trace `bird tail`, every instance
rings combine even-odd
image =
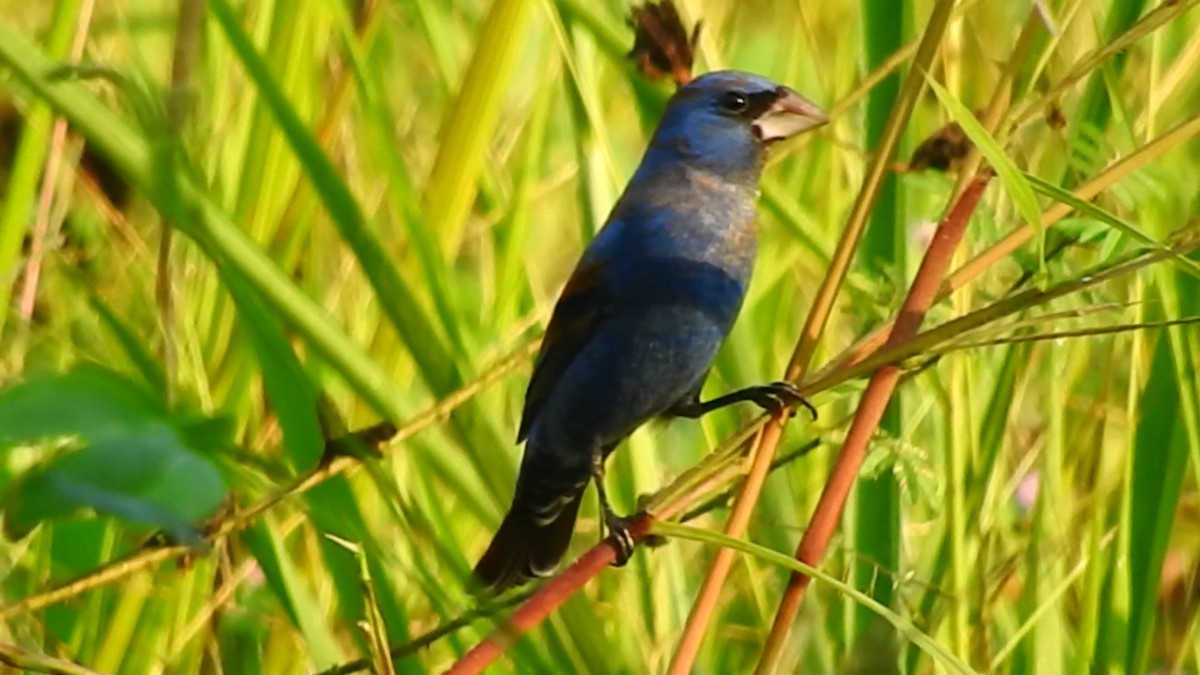
[[[548,520],[540,519],[530,510],[515,502],[506,516],[488,548],[475,567],[475,576],[488,590],[499,592],[533,578],[547,576],[552,573],[566,552],[570,542],[581,501],[579,493],[568,501],[564,500],[560,510]]]

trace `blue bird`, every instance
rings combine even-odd
[[[671,99],[638,168],[604,226],[584,252],[555,306],[529,383],[517,441],[526,441],[512,506],[474,572],[484,587],[497,591],[552,572],[568,548],[582,495],[589,480],[595,480],[605,525],[612,531],[622,565],[634,548],[624,522],[610,508],[603,484],[604,461],[619,443],[652,418],[677,416],[693,418],[734,403],[750,400],[771,411],[805,402],[793,385],[783,382],[746,388],[703,403],[699,397],[705,378],[743,303],[756,255],[755,201],[768,145],[827,122],[821,110],[791,89],[755,75],[730,70],[704,74],[678,90]]]

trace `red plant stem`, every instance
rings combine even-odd
[[[1114,162],[1103,171],[1075,188],[1073,195],[1084,201],[1089,201],[1151,161],[1167,149],[1179,146],[1200,131],[1200,116],[1193,116],[1160,135],[1137,151]],[[937,299],[945,298],[976,278],[1002,258],[1014,252],[1038,233],[1038,228],[1031,224],[1023,224],[953,271],[947,276]],[[877,352],[886,341],[895,322],[887,322],[860,339],[804,384],[808,385],[822,380],[830,374],[853,366]],[[1049,228],[1060,222],[1073,211],[1073,207],[1063,202],[1055,202],[1041,214],[1040,227]]]
[[[462,675],[478,673],[498,659],[513,641],[525,632],[536,626],[560,606],[571,596],[616,559],[616,551],[607,539],[590,549],[563,572],[552,579],[527,601],[503,624],[461,658],[447,671],[445,675]],[[630,524],[629,531],[635,541],[641,541],[648,533],[654,516],[644,515],[639,517]]]
[[[896,366],[888,366],[876,371],[867,389],[838,461],[822,495],[812,522],[797,551],[797,558],[807,562],[819,560],[827,547],[851,485],[861,465],[867,443],[877,426],[900,373]],[[561,574],[552,579],[510,617],[508,621],[467,653],[446,672],[450,675],[478,673],[498,659],[515,639],[540,623],[616,558],[616,551],[607,540],[589,550]],[[953,253],[965,233],[966,226],[989,178],[981,175],[971,182],[939,228],[918,272],[887,343],[889,347],[912,338],[916,333],[928,309],[936,299],[938,287],[950,264]],[[777,656],[784,632],[792,622],[802,600],[808,577],[792,575],[763,657],[770,656],[772,643]],[[630,533],[637,542],[648,533],[655,516],[645,515],[631,523]],[[665,505],[657,517],[670,518],[680,505]],[[774,663],[762,661],[758,672],[772,669]]]
[[[691,671],[702,644],[709,621],[716,607],[726,579],[735,560],[733,549],[721,548],[717,553],[699,594],[689,614],[681,640],[668,670],[669,675],[681,675]],[[727,536],[738,538],[744,535],[749,525],[753,510],[771,468],[772,461],[787,418],[775,416],[752,441],[754,449],[751,466],[744,483],[735,500],[724,531]]]
[[[42,260],[49,241],[53,240],[55,224],[51,224],[55,195],[63,187],[59,178],[59,170],[62,163],[68,128],[67,120],[60,116],[55,119],[52,132],[50,152],[46,159],[34,228],[30,241],[30,251],[21,293],[19,315],[27,322],[31,320],[35,309]],[[79,62],[86,46],[95,6],[95,2],[86,2],[80,5],[75,36],[71,46],[69,58],[71,62]]]
[[[798,560],[815,567],[823,556],[839,521],[848,495],[862,464],[870,440],[878,426],[901,373],[897,365],[880,367],[872,376],[847,435],[838,458],[795,555]],[[886,344],[889,348],[915,336],[929,308],[937,298],[938,291],[951,263],[954,252],[965,234],[967,225],[988,181],[989,175],[981,174],[971,181],[940,225],[923,259]],[[793,572],[790,578],[756,671],[759,675],[774,672],[782,652],[782,648],[803,600],[810,577]]]

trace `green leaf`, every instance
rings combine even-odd
[[[166,392],[166,377],[162,367],[156,360],[143,339],[97,295],[89,286],[86,290],[90,304],[102,324],[111,332],[131,363],[141,374],[145,381],[153,387],[156,392]]]
[[[300,570],[293,561],[278,533],[280,528],[273,528],[261,520],[246,531],[243,539],[256,558],[270,587],[285,610],[304,637],[307,652],[317,669],[329,668],[345,659],[326,620],[326,612],[305,582]]]
[[[1127,567],[1131,609],[1128,619],[1127,672],[1145,672],[1151,665],[1149,653],[1161,607],[1159,600],[1160,579],[1173,529],[1177,529],[1176,515],[1187,474],[1189,451],[1200,448],[1200,424],[1197,420],[1197,367],[1195,330],[1178,327],[1165,330],[1154,349],[1149,375],[1138,405],[1140,416],[1133,439],[1127,533],[1130,553]],[[1174,316],[1197,310],[1198,287],[1194,281],[1160,269],[1159,293],[1163,315]]]
[[[286,336],[282,322],[234,269],[223,270],[223,277],[238,309],[238,318],[245,331],[262,372],[263,384],[270,406],[278,418],[283,431],[284,447],[292,467],[298,472],[308,471],[319,461],[323,452],[323,435],[317,413],[317,390],[309,378]]]
[[[902,490],[890,463],[880,471],[861,477],[855,489],[853,525],[850,531],[854,548],[861,553],[853,568],[854,586],[884,606],[893,606],[896,601],[896,589],[886,576],[887,570],[901,569],[902,523],[900,496]],[[901,185],[890,171],[881,182],[875,204],[863,240],[860,254],[868,272],[879,279],[898,270],[903,278],[908,243],[904,235]],[[864,24],[865,50],[870,69],[877,68],[903,45],[903,5],[886,0],[864,0],[860,3]],[[901,75],[894,72],[868,94],[866,109],[867,147],[872,153],[878,149],[900,94]],[[903,414],[911,404],[899,395],[887,404],[880,428],[881,434],[901,438],[907,437],[907,427],[913,423]],[[852,608],[854,642],[861,643],[870,637],[893,642],[893,636],[884,634],[878,617],[862,606]],[[865,654],[855,656],[856,668],[866,667]],[[958,629],[958,625],[951,621],[951,631]],[[950,642],[954,649],[958,646],[952,636]],[[887,456],[877,452],[876,457]]]
[[[165,406],[146,391],[120,375],[97,366],[85,365],[65,374],[51,374],[36,376],[0,390],[0,443],[30,443],[54,436],[83,435],[94,441],[124,434],[139,427],[148,426],[167,417]]]
[[[213,512],[225,494],[225,482],[217,469],[188,446],[189,435],[180,432],[163,405],[142,388],[114,372],[87,365],[64,375],[42,375],[0,391],[0,438],[7,445],[70,438],[78,445],[37,467],[15,484],[4,497],[6,534],[14,538],[22,537],[44,520],[62,517],[88,507],[140,525],[162,528],[177,541],[195,540],[192,524]]]
[[[1148,245],[1163,251],[1166,246],[1143,232],[1136,226],[1118,217],[1088,201],[1080,199],[1071,192],[1028,173],[1023,174],[1036,192],[1072,207],[1082,215],[1109,226],[1114,230],[1139,243]],[[1200,280],[1200,265],[1184,256],[1176,256],[1169,260],[1182,271]]]
[[[696,541],[734,549],[768,564],[778,566],[796,573],[804,574],[834,589],[848,598],[872,611],[895,628],[901,634],[923,650],[950,672],[961,673],[976,673],[970,666],[948,651],[929,635],[923,632],[908,618],[897,613],[837,578],[803,563],[790,556],[744,540],[732,538],[721,533],[668,522],[655,522],[652,529],[654,533],[669,537]]]
[[[306,296],[276,264],[240,230],[229,216],[194,178],[174,187],[156,174],[161,168],[154,162],[149,145],[125,120],[117,116],[79,83],[50,81],[46,75],[54,65],[20,30],[0,21],[0,63],[12,69],[13,75],[70,121],[74,129],[98,147],[130,182],[146,192],[147,198],[183,232],[193,239],[216,265],[238,269],[248,281],[352,386],[384,416],[396,422],[407,416],[396,403],[392,383],[333,320],[329,313]]]
[[[16,278],[22,263],[22,244],[31,226],[31,221],[42,182],[43,163],[50,150],[53,119],[51,107],[37,101],[26,114],[21,132],[16,134],[6,131],[6,151],[11,151],[11,156],[5,159],[5,171],[0,202],[0,281],[0,313],[0,335],[9,316],[7,312],[15,285],[10,280]],[[55,58],[66,57],[79,1],[54,2],[51,21],[45,36],[47,52]]]
[[[274,118],[310,179],[313,188],[345,242],[349,246],[375,293],[375,298],[393,326],[414,354],[421,355],[422,375],[434,390],[444,394],[460,386],[464,379],[436,329],[437,324],[428,317],[411,286],[403,280],[380,239],[368,226],[364,215],[349,187],[289,102],[227,2],[216,0],[209,4],[210,10]],[[402,419],[402,415],[393,415],[393,422]]]
[[[476,41],[474,55],[461,83],[455,102],[447,113],[440,135],[441,145],[425,190],[425,210],[434,220],[433,230],[440,238],[443,252],[451,256],[461,243],[465,223],[475,196],[488,148],[493,142],[497,123],[521,53],[532,36],[514,40],[513,35],[523,34],[536,3],[525,0],[501,0],[492,4]]]
[[[931,77],[926,77],[929,85],[952,119],[957,123],[994,170],[1022,216],[1039,234],[1039,251],[1044,251],[1044,239],[1045,229],[1042,224],[1041,213],[1034,190],[1024,174],[1008,156],[1000,145],[984,128],[967,108]],[[1044,255],[1039,255],[1039,273],[1045,278]]]

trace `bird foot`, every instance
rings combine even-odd
[[[777,415],[786,409],[792,408],[791,416],[795,415],[794,407],[798,405],[806,408],[815,422],[817,418],[817,412],[815,408],[807,399],[796,385],[786,381],[778,381],[766,385],[762,385],[754,388],[751,395],[754,402],[772,414]]]
[[[608,499],[604,484],[603,452],[593,454],[592,476],[595,482],[604,526],[608,531],[616,552],[616,558],[612,566],[621,567],[627,563],[635,548],[636,543],[629,530],[629,523],[631,519],[618,516],[613,510]]]
[[[631,519],[618,516],[610,511],[604,515],[604,523],[609,532],[609,537],[616,551],[616,558],[613,563],[613,567],[622,567],[626,565],[631,557],[636,547],[636,543],[629,529],[629,523]]]

